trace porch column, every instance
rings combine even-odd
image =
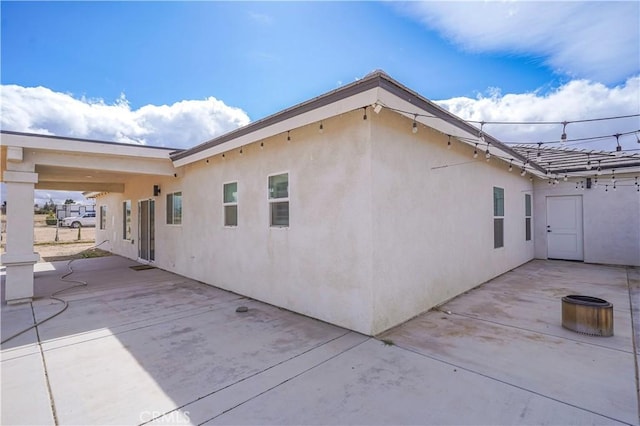
[[[3,177],[6,187],[6,199],[7,203],[6,220],[6,251],[1,257],[2,264],[6,266],[6,289],[5,294],[7,303],[12,304],[31,301],[34,293],[34,264],[39,260],[39,255],[33,251],[34,235],[34,223],[33,219],[34,199],[34,186],[38,179],[38,174],[30,171],[5,171]]]

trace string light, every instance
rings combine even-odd
[[[487,161],[489,161],[491,157],[491,155],[489,149],[490,143],[491,142],[487,143],[487,147],[485,153],[485,157]]]
[[[521,176],[525,176],[526,172],[526,171],[525,167],[522,167],[520,174]]]
[[[416,134],[418,130],[417,125],[416,119],[417,117],[417,113],[414,117],[414,120],[412,126],[412,131],[415,135]]]
[[[580,183],[576,182],[576,188],[574,189],[578,190],[579,188],[579,184]]]
[[[567,124],[569,124],[569,123],[565,121],[561,123],[563,126],[563,128],[561,136],[561,142],[566,142],[567,138],[566,129]]]
[[[585,189],[584,182],[585,181],[581,181],[581,190],[584,190]]]
[[[322,134],[324,130],[323,125],[322,121],[321,123],[320,121],[319,132],[321,134]]]
[[[243,149],[241,146],[239,153],[240,154],[242,155],[243,153]]]
[[[563,179],[565,182],[568,181],[568,176],[569,175],[565,174]]]
[[[598,178],[599,177],[595,176],[594,181],[594,188],[597,188],[598,186]]]
[[[225,153],[223,153],[222,156],[223,159],[225,159]]]
[[[363,107],[364,112],[363,116],[363,120],[367,120],[367,107],[365,107],[367,106]]]
[[[287,141],[289,142],[291,141],[290,132],[291,131],[287,131]]]
[[[605,185],[605,192],[608,192],[608,186],[610,185]]]
[[[618,133],[614,135],[616,139],[616,155],[622,155],[622,148],[620,144],[619,143],[619,137],[622,135]]]
[[[451,135],[448,135],[447,149],[451,149]]]
[[[601,166],[601,160],[598,160],[598,164],[597,171],[596,175],[599,175],[601,172],[602,171]]]
[[[510,159],[508,171],[511,172],[512,172],[513,168],[513,159]]]
[[[590,157],[589,153],[588,155],[587,153],[587,159],[586,170],[591,170],[592,168]]]
[[[480,121],[480,128],[478,138],[479,136],[480,141],[485,142],[485,138],[484,134],[483,127],[485,123],[483,120],[481,123]]]
[[[611,181],[615,183],[616,179],[615,174],[615,168],[614,170],[613,168],[612,173]]]
[[[616,186],[616,182],[614,182],[613,185],[613,190],[616,191],[617,190]]]
[[[478,143],[476,143],[475,146],[473,156],[473,158],[477,158],[478,156],[478,150],[477,152]]]
[[[537,157],[540,158],[541,154],[541,150],[542,142],[538,142],[538,144]]]
[[[263,149],[264,147],[264,142],[261,142],[260,144],[260,148]]]

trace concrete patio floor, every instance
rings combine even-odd
[[[87,287],[74,289],[60,296],[69,301],[69,308],[59,316],[2,345],[1,378],[1,424],[15,424],[561,424],[638,424],[637,352],[632,341],[640,342],[640,275],[638,269],[555,261],[532,261],[394,329],[375,339],[262,303],[157,269],[134,271],[132,261],[116,256],[74,261],[72,279],[89,281]],[[62,304],[44,297],[71,284],[58,280],[67,270],[67,262],[37,264],[36,294],[43,297],[28,305],[2,306],[2,339],[59,310]],[[560,296],[578,293],[603,298],[614,304],[615,336],[606,338],[581,335],[561,328]],[[247,313],[236,313],[237,306],[248,306]]]

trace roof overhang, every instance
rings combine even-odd
[[[6,131],[2,131],[0,135],[2,144],[1,155],[2,170],[13,170],[32,171],[38,174],[35,189],[102,192],[123,192],[126,182],[142,175],[171,176],[177,173],[169,156],[174,149],[98,141]]]
[[[382,71],[376,71],[360,80],[240,128],[187,150],[172,154],[171,157],[176,167],[187,165],[267,138],[293,131],[297,128],[322,121],[347,112],[379,105],[415,120],[446,135],[450,135],[470,145],[479,140],[479,129],[445,110],[394,80]],[[524,163],[526,159],[519,153],[485,133],[485,144],[490,142],[492,151],[499,158],[516,160]],[[530,167],[543,174],[544,169],[531,162]]]

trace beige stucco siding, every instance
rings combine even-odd
[[[370,293],[371,271],[371,248],[370,121],[363,121],[359,111],[324,121],[322,134],[315,125],[292,130],[290,143],[285,134],[264,140],[264,149],[258,143],[243,147],[243,155],[237,150],[218,156],[187,166],[180,177],[159,182],[129,182],[124,195],[100,197],[109,201],[109,210],[114,211],[116,227],[122,227],[121,200],[149,197],[154,184],[161,184],[162,196],[156,198],[156,262],[158,266],[207,283],[368,334],[372,316]],[[268,175],[289,172],[290,228],[269,227]],[[238,227],[223,227],[222,183],[238,181]],[[183,225],[165,225],[165,194],[175,191],[183,191]],[[132,258],[137,257],[136,244],[118,241],[113,251]],[[137,226],[137,212],[134,212],[133,222]]]
[[[374,123],[372,149],[373,219],[373,278],[374,316],[373,333],[378,333],[517,266],[533,258],[533,242],[525,242],[524,193],[531,193],[532,185],[528,177],[520,177],[517,167],[509,174],[506,163],[494,159],[486,163],[483,151],[475,161],[472,156],[473,149],[454,141],[451,149],[447,150],[447,136],[421,126],[417,134],[411,132],[411,120],[383,111]],[[493,186],[505,188],[505,243],[503,248],[493,249]]]

